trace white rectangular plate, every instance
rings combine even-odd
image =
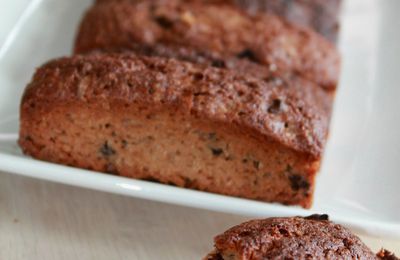
[[[340,47],[343,55],[343,70],[340,87],[335,105],[335,110],[330,137],[321,173],[318,178],[313,209],[308,210],[223,196],[119,177],[34,160],[22,155],[17,145],[19,104],[21,95],[35,68],[51,58],[70,54],[75,32],[84,9],[91,4],[91,0],[77,1],[33,0],[18,21],[0,49],[0,169],[12,173],[83,187],[169,203],[258,217],[290,215],[307,215],[313,213],[328,213],[332,219],[349,227],[356,231],[373,235],[400,238],[400,198],[397,192],[400,184],[400,109],[397,101],[400,96],[400,39],[399,31],[400,23],[397,12],[400,8],[400,0],[353,0],[345,2],[343,10]]]

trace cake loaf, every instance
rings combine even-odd
[[[139,56],[131,54],[97,54],[53,60],[38,69],[24,94],[21,106],[19,143],[25,153],[39,159],[129,177],[153,181],[206,191],[258,200],[310,207],[314,186],[314,179],[319,166],[327,134],[331,107],[331,96],[318,86],[295,75],[265,80],[253,77],[239,75],[231,71],[172,59]]]
[[[384,249],[376,255],[355,235],[342,226],[329,221],[327,215],[313,215],[308,217],[274,218],[259,220],[254,220],[240,224],[215,237],[215,250],[206,257],[205,260],[253,260],[276,259],[329,259],[333,260],[338,259],[362,259],[367,260],[390,259],[398,259],[394,255]]]
[[[81,54],[99,50],[117,51],[130,50],[141,54],[174,58],[225,68],[234,69],[236,73],[249,74],[263,78],[285,73],[290,75],[295,74],[310,80],[328,91],[334,91],[337,85],[339,70],[339,56],[334,46],[316,33],[310,30],[298,27],[275,16],[267,15],[251,16],[232,5],[227,4],[223,5],[205,4],[198,1],[188,2],[155,0],[151,1],[137,0],[122,0],[118,1],[102,1],[89,9],[83,19],[75,42],[75,53]]]

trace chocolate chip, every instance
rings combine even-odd
[[[224,160],[229,161],[233,160],[233,156],[229,155],[224,158],[226,159]]]
[[[343,242],[344,246],[349,249],[352,247],[353,243],[350,239],[346,238],[344,238],[342,242]]]
[[[110,156],[111,156],[116,154],[116,151],[109,145],[107,141],[101,146],[100,151],[102,155],[107,157]]]
[[[211,150],[214,156],[218,156],[222,154],[223,153],[223,149],[219,148],[211,148]]]
[[[203,79],[204,77],[204,75],[202,73],[198,72],[196,73],[194,73],[193,76],[194,80],[199,81]]]
[[[258,88],[259,85],[257,83],[253,82],[248,82],[246,83],[249,88],[254,89]]]
[[[254,62],[258,62],[257,56],[255,54],[252,50],[248,49],[244,49],[244,50],[236,55],[238,58],[243,59],[247,59]]]
[[[303,219],[312,220],[323,221],[327,221],[329,220],[329,216],[326,214],[315,214],[308,216]]]
[[[237,94],[240,98],[241,97],[245,94],[244,91],[240,90],[238,92],[237,90]]]
[[[154,18],[154,19],[160,27],[165,28],[163,29],[168,29],[172,28],[174,24],[173,21],[171,21],[168,17],[162,16],[158,16]]]
[[[125,148],[127,147],[128,143],[124,138],[122,141],[122,147]]]
[[[146,177],[141,179],[144,181],[146,181],[155,183],[159,183],[161,182],[157,179],[152,177]]]
[[[253,185],[257,186],[258,184],[258,179],[254,179],[256,180],[253,180]]]
[[[259,169],[260,166],[260,162],[256,160],[253,160],[253,166],[257,169]]]
[[[274,99],[268,109],[268,113],[275,114],[279,113],[281,109],[281,107],[282,101],[279,99]]]
[[[300,175],[294,174],[289,176],[289,179],[291,187],[293,190],[297,191],[301,189],[309,189],[310,187],[310,185],[304,177]]]
[[[210,93],[206,92],[196,92],[192,94],[194,95],[192,96],[198,96],[207,95]]]
[[[284,236],[288,236],[289,235],[289,231],[283,228],[280,228],[279,231],[279,233],[283,235]]]
[[[224,258],[220,252],[216,252],[212,254],[207,257],[206,260],[224,260]],[[233,259],[234,256],[232,255],[233,256],[228,256],[231,257]]]
[[[216,59],[212,61],[211,65],[214,67],[221,68],[225,68],[226,66],[225,67],[225,62],[222,60],[220,60]]]
[[[251,236],[252,235],[252,231],[248,230],[243,230],[245,231],[241,231],[239,234],[240,238],[241,237]]]
[[[165,184],[172,186],[178,187],[179,186],[175,183],[171,181],[169,181]]]
[[[185,177],[182,177],[184,181],[184,186],[185,188],[189,188],[193,187],[194,183],[194,181],[189,178]]]

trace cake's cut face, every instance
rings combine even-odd
[[[75,44],[75,53],[81,54],[96,51],[133,51],[141,54],[174,58],[208,65],[216,67],[234,69],[236,73],[249,74],[265,79],[284,74],[291,75],[295,74],[310,80],[328,91],[334,91],[337,85],[339,72],[339,55],[334,46],[313,31],[289,23],[276,16],[268,15],[251,16],[232,5],[223,5],[205,4],[200,1],[160,0],[147,1],[141,0],[122,0],[120,1],[102,1],[89,9],[82,20]]]
[[[328,128],[331,97],[319,87],[294,76],[270,81],[242,77],[224,69],[206,68],[198,65],[167,59],[142,57],[131,55],[94,55],[60,59],[49,63],[38,70],[25,92],[21,107],[20,144],[24,152],[36,158],[78,167],[217,193],[265,201],[299,205],[307,208],[311,205],[315,175],[318,170]]]
[[[329,221],[325,215],[314,215],[307,218],[298,217],[286,218],[272,218],[261,220],[255,220],[240,224],[215,237],[215,250],[208,255],[204,260],[252,260],[277,259],[378,259],[375,255],[360,239],[345,228]]]

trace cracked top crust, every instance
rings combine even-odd
[[[225,69],[211,68],[172,59],[138,56],[131,54],[97,54],[86,56],[77,56],[70,58],[63,58],[52,61],[39,68],[25,92],[22,103],[22,109],[29,111],[30,106],[41,106],[45,112],[49,107],[60,102],[88,101],[103,102],[105,107],[112,101],[118,100],[122,103],[136,103],[156,110],[170,107],[204,120],[209,120],[237,129],[262,141],[266,138],[271,139],[308,156],[312,159],[320,159],[327,134],[331,107],[331,96],[314,84],[295,76],[261,80],[250,76],[244,77]]]
[[[324,218],[319,218],[314,215],[314,217],[305,218],[301,217],[285,218],[272,218],[260,220],[254,220],[241,224],[230,229],[222,234],[215,237],[215,246],[216,250],[206,258],[210,260],[223,259],[238,259],[247,260],[270,259],[378,259],[375,255],[360,239],[345,228],[337,224],[332,223]]]

